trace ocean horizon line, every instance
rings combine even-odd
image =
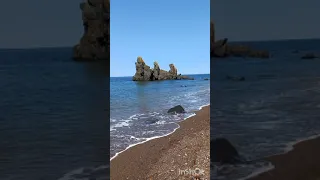
[[[11,47],[7,48],[3,47],[0,47],[0,50],[32,50],[47,49],[63,49],[68,48],[72,49],[74,47],[72,46],[42,46],[42,47],[40,46],[38,47],[17,47],[15,48]]]
[[[187,75],[185,76],[192,75],[190,76],[195,75],[210,75],[210,73],[196,73],[192,74],[181,74],[183,75]],[[128,76],[110,76],[110,78],[123,78],[132,77],[135,75],[132,75]]]
[[[295,41],[312,40],[320,40],[320,37],[306,38],[293,38],[275,39],[267,39],[247,40],[231,40],[230,38],[226,37],[220,37],[215,39],[219,39],[228,38],[231,43],[256,42],[274,42],[291,41]],[[58,45],[54,46],[46,45],[40,46],[22,47],[0,47],[0,50],[28,50],[45,49],[56,49],[69,48],[73,48],[74,45],[76,45],[76,43],[73,45],[68,45],[60,46]]]
[[[230,38],[226,37],[224,38],[227,38],[230,43],[242,43],[259,42],[278,42],[293,41],[297,41],[314,40],[320,40],[320,37],[314,38],[293,38],[277,39],[266,39],[250,40],[230,40]],[[223,38],[216,38],[217,40],[221,39],[225,39]]]

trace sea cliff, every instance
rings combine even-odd
[[[84,61],[105,60],[109,60],[110,56],[110,0],[88,0],[80,4],[80,8],[82,12],[82,16],[84,31],[83,35],[80,40],[78,44],[74,46],[73,53],[73,59],[79,61]]]

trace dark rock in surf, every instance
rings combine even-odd
[[[308,53],[306,54],[300,58],[303,59],[315,59],[320,57],[313,53]]]
[[[210,141],[210,156],[211,162],[218,162],[222,164],[232,164],[236,163],[241,162],[239,154],[235,147],[226,139],[224,138],[218,138]]]
[[[209,78],[204,78],[204,80],[209,80]]]
[[[142,58],[143,57],[139,57],[138,56],[137,61],[135,64],[136,68],[136,72],[134,76],[133,77],[133,81],[149,81],[168,80],[192,80],[194,79],[192,77],[184,76],[180,75],[182,74],[178,74],[178,71],[174,64],[169,64],[170,70],[168,71],[162,70],[157,62],[154,62],[154,66],[153,69],[149,68],[151,67],[147,65]]]
[[[148,124],[154,124],[158,122],[159,120],[153,117],[150,118],[145,121],[147,125]]]
[[[170,109],[169,109],[167,113],[185,113],[185,112],[184,108],[180,105],[174,107]]]
[[[229,76],[225,77],[229,80],[236,81],[245,81],[245,77],[241,76],[237,77],[239,76]]]

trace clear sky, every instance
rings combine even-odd
[[[80,6],[81,0],[6,0],[1,2],[0,11],[0,20],[1,24],[0,33],[0,48],[20,48],[43,47],[63,47],[67,46],[70,47],[78,43],[82,35],[83,31]]]
[[[133,76],[135,72],[135,63],[138,56],[142,56],[146,63],[153,69],[153,61],[158,61],[161,69],[169,70],[169,64],[174,63],[180,74],[193,74],[210,73],[210,33],[209,29],[210,25],[210,0],[204,0],[199,1],[183,0],[111,0],[111,13],[110,17],[111,21],[110,30],[111,76]]]
[[[290,39],[320,38],[320,0],[271,0],[266,1],[256,0],[211,0],[211,16],[215,23],[216,37],[219,38],[224,38],[226,37],[233,41],[250,40],[267,40]]]

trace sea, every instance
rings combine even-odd
[[[239,152],[241,156],[251,162],[246,164],[228,165],[213,164],[211,171],[211,179],[220,180],[236,180],[245,179],[274,168],[274,165],[261,159],[268,156],[285,153],[291,150],[294,143],[316,137],[320,134],[320,59],[301,59],[302,56],[309,52],[320,54],[320,40],[314,39],[307,40],[290,40],[258,42],[238,42],[242,44],[258,49],[271,51],[271,59],[240,58],[232,57],[224,59],[212,59],[211,62],[211,124],[211,138],[223,137],[228,139],[236,148]],[[225,76],[234,76],[245,77],[245,81],[230,81]]]
[[[156,81],[140,82],[132,81],[132,77],[111,77],[110,80],[110,159],[134,145],[145,142],[151,139],[167,135],[171,133],[179,127],[177,123],[192,115],[202,107],[202,106],[210,104],[210,81],[204,79],[210,78],[210,74],[198,74],[194,75],[187,75],[194,78],[196,80],[176,80]],[[184,114],[168,114],[167,111],[171,108],[180,104],[185,109],[186,113]]]
[[[109,144],[109,120],[105,118],[109,116],[109,80],[108,63],[103,62],[89,63],[72,61],[72,48],[41,48],[39,49],[0,49],[0,176],[1,180],[80,180],[93,179],[100,180],[108,178]]]

